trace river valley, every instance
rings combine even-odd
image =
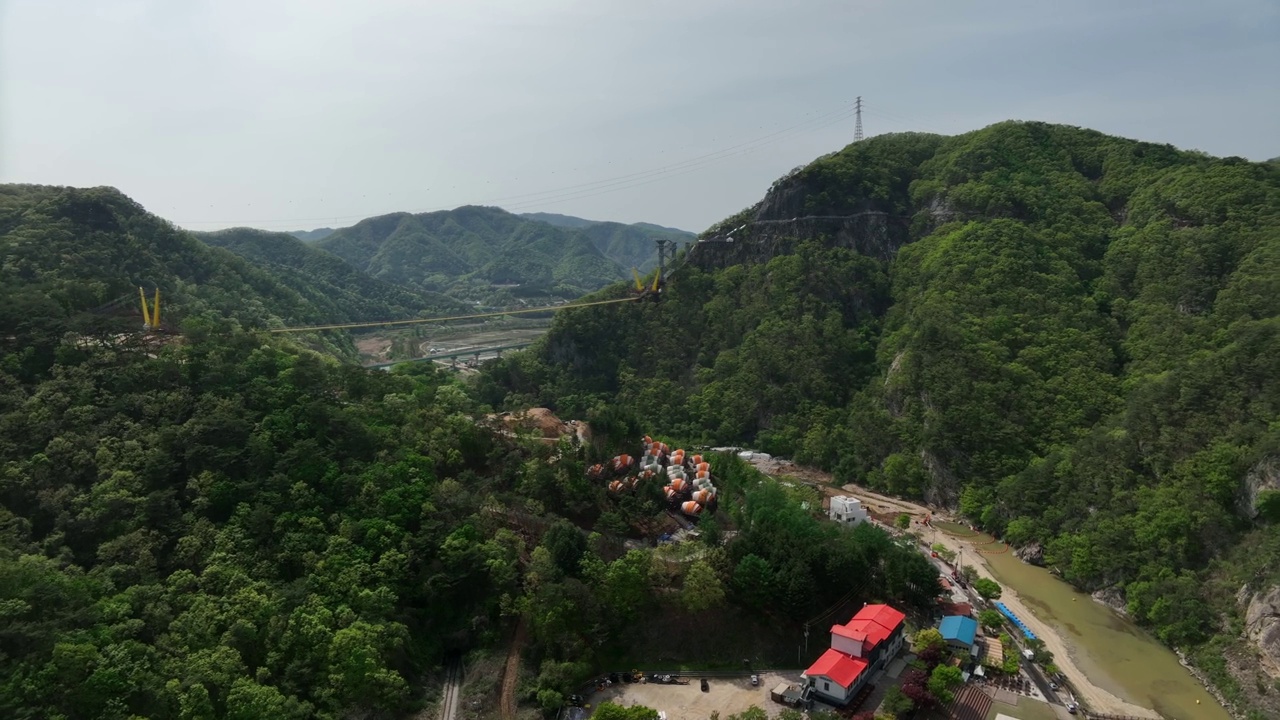
[[[1075,662],[1091,681],[1127,701],[1153,709],[1169,720],[1229,720],[1230,716],[1178,660],[1175,654],[1132,622],[1041,568],[1024,563],[1011,552],[982,556],[997,581],[1016,592],[1039,620],[1058,629],[1066,641]]]

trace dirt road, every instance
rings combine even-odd
[[[509,651],[502,682],[500,707],[503,720],[514,720],[516,716],[516,703],[515,694],[519,673],[521,653],[526,635],[526,625],[523,615],[519,621]]]
[[[1000,600],[1028,626],[1053,654],[1055,662],[1064,673],[1071,677],[1080,697],[1095,712],[1153,718],[1161,717],[1153,711],[1130,703],[1091,683],[1073,660],[1074,648],[1056,628],[1040,621],[1012,588],[1005,587]],[[937,509],[883,495],[852,484],[837,488],[832,485],[834,478],[828,473],[782,461],[771,459],[752,461],[756,468],[772,476],[787,475],[818,484],[826,496],[847,495],[861,499],[866,507],[880,514],[907,513],[918,519],[932,513],[934,520],[965,523]],[[968,564],[973,566],[981,577],[995,579],[984,556],[968,541],[934,528],[913,524],[913,529],[923,533],[923,539],[930,545],[941,543],[954,552],[963,552]]]

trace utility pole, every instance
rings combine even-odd
[[[854,143],[863,140],[862,117],[862,108],[861,97],[857,95],[855,106],[855,124]]]

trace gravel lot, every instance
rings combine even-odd
[[[698,677],[690,677],[690,685],[667,685],[647,683],[618,684],[589,696],[586,701],[594,706],[607,700],[620,705],[643,705],[666,713],[668,720],[708,720],[713,712],[718,711],[721,718],[744,711],[754,704],[773,715],[784,707],[770,700],[770,690],[781,682],[799,683],[799,675],[787,676],[771,673],[761,674],[759,687],[752,687],[748,677],[734,678],[709,678],[710,692],[701,692]]]

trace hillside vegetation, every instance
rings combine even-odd
[[[658,258],[655,240],[664,239],[683,245],[692,241],[695,237],[694,233],[664,227],[648,223],[625,224],[614,222],[585,220],[577,217],[548,213],[523,213],[522,217],[562,227],[579,229],[592,240],[595,247],[605,256],[625,268],[635,268],[645,274],[657,266]]]
[[[630,409],[649,427],[701,442],[746,444],[833,470],[840,479],[947,504],[1019,546],[1043,547],[1043,561],[1084,589],[1120,589],[1130,613],[1170,644],[1191,649],[1229,697],[1262,696],[1273,681],[1260,673],[1254,652],[1280,662],[1280,645],[1264,639],[1239,662],[1223,649],[1262,631],[1246,622],[1247,609],[1280,581],[1280,195],[1280,168],[1233,158],[1216,158],[1064,126],[1007,122],[953,138],[916,134],[882,136],[854,144],[777,182],[763,201],[708,231],[657,304],[577,310],[563,314],[538,349],[493,365],[479,391],[491,403],[550,405],[572,415],[608,404]]]
[[[625,277],[623,267],[603,255],[583,232],[526,219],[497,208],[469,206],[447,211],[419,214],[399,213],[366,219],[351,227],[339,229],[312,243],[376,278],[414,290],[448,293],[461,298],[478,299],[492,292],[491,286],[520,286],[520,295],[554,295],[571,299]]]
[[[202,316],[232,317],[241,328],[376,319],[409,312],[394,299],[356,296],[365,287],[357,285],[344,296],[330,297],[313,292],[312,277],[274,275],[223,249],[207,245],[190,234],[153,215],[114,189],[0,185],[0,308],[0,343],[6,351],[20,352],[9,360],[35,366],[50,359],[68,332],[83,333],[106,341],[118,332],[140,328],[142,321],[137,295],[138,287],[162,289],[162,321],[173,330],[183,318]],[[315,340],[323,347],[342,356],[354,353],[347,339],[333,336]]]
[[[354,316],[360,319],[397,319],[423,312],[438,314],[463,310],[464,306],[459,302],[437,293],[415,292],[378,280],[351,266],[332,254],[309,245],[292,235],[245,228],[234,228],[213,232],[195,233],[196,237],[207,244],[227,249],[267,272],[296,291],[313,304],[336,317],[341,315]]]
[[[381,373],[347,365],[257,329],[330,318],[331,310],[226,250],[212,247],[147,212],[114,190],[0,186],[0,717],[26,720],[61,718],[287,719],[398,718],[428,712],[450,653],[502,654],[518,617],[526,622],[535,681],[522,685],[520,700],[552,712],[589,676],[654,658],[705,665],[751,657],[793,663],[802,620],[837,607],[886,600],[915,611],[931,607],[939,590],[936,569],[915,550],[866,525],[852,531],[820,521],[801,504],[815,499],[763,478],[734,456],[711,456],[724,507],[704,521],[702,543],[656,551],[651,542],[671,527],[656,481],[619,500],[585,478],[586,467],[623,450],[637,454],[643,429],[614,411],[594,412],[592,445],[552,444],[493,428],[487,413],[452,376],[422,364]],[[166,289],[168,334],[144,336],[138,316],[90,313],[148,281]],[[370,287],[334,274],[333,289]],[[624,538],[646,540],[628,551]]]

